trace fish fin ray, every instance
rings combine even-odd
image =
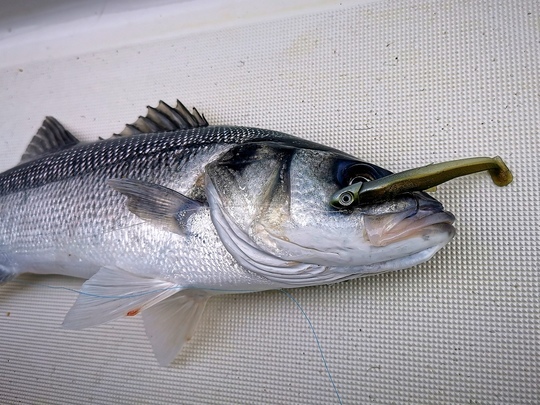
[[[24,163],[41,156],[69,148],[79,143],[79,140],[77,139],[68,131],[53,117],[47,116],[28,146],[21,159],[20,163]]]
[[[0,285],[5,283],[9,281],[17,276],[17,273],[11,270],[7,267],[1,264],[0,265]]]
[[[146,333],[151,343],[155,355],[160,365],[165,366],[169,365],[176,357],[186,342],[190,340],[202,315],[207,301],[210,295],[202,291],[196,290],[184,290],[161,302],[144,311],[142,315],[145,327]]]
[[[83,284],[81,291],[76,301],[64,319],[63,326],[68,329],[78,330],[102,324],[124,316],[133,316],[178,292],[177,287],[174,283],[158,279],[139,276],[123,270],[102,267],[97,273]]]
[[[202,203],[191,199],[169,188],[155,184],[132,179],[108,179],[108,185],[128,198],[126,204],[128,209],[134,214],[143,219],[161,227],[171,232],[179,234],[185,234],[189,217],[204,205]]]
[[[113,134],[113,137],[120,137],[129,136],[137,134],[163,132],[179,130],[185,130],[194,128],[205,127],[209,125],[206,119],[194,107],[192,114],[178,99],[176,107],[172,107],[160,100],[157,107],[147,106],[147,115],[144,117],[139,117],[133,124],[127,124],[125,128],[118,134]]]

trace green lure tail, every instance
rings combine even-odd
[[[405,192],[420,191],[426,190],[455,178],[487,170],[495,184],[500,187],[508,185],[512,182],[513,177],[509,169],[500,157],[490,158],[486,157],[468,158],[429,165],[393,174],[371,181],[356,183],[340,190],[332,196],[331,205],[337,208],[351,208],[356,206],[390,199]]]

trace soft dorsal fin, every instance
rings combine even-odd
[[[21,162],[22,163],[26,162],[38,157],[65,149],[77,144],[79,141],[68,131],[53,117],[47,116],[43,122],[37,133],[33,138],[22,157]]]
[[[127,124],[123,131],[112,136],[116,137],[129,136],[137,134],[150,133],[205,127],[209,125],[205,118],[194,107],[192,114],[178,99],[176,107],[172,107],[160,100],[158,106],[154,108],[150,106],[147,107],[148,111],[145,117],[140,116],[133,124]]]

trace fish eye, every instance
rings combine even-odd
[[[340,187],[346,187],[361,182],[367,182],[379,177],[374,167],[365,163],[346,161],[340,161],[336,167],[336,181]]]
[[[357,175],[348,180],[349,185],[355,184],[361,182],[365,182],[373,180],[372,178],[368,178],[367,176],[363,175]]]

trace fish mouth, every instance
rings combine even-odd
[[[377,215],[366,215],[364,218],[364,237],[371,245],[381,247],[386,246],[401,241],[417,237],[421,237],[426,240],[434,233],[445,233],[449,234],[449,240],[455,233],[455,229],[452,225],[456,219],[451,213],[442,209],[442,205],[437,201],[433,199],[418,199],[417,206],[400,212]]]

